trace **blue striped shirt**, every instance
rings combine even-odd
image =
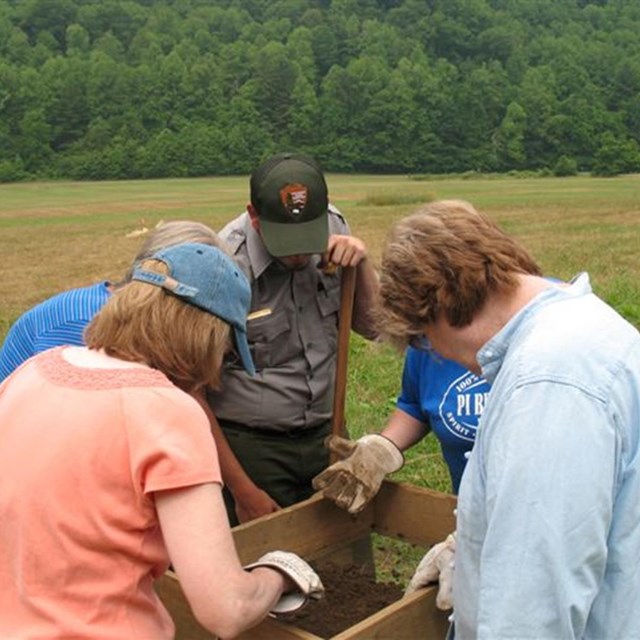
[[[65,345],[83,345],[83,330],[110,296],[107,281],[97,284],[60,293],[42,302],[20,316],[9,330],[0,352],[0,382],[31,356],[53,347]]]

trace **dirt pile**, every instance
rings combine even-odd
[[[376,582],[369,568],[355,565],[341,566],[328,562],[314,567],[325,586],[325,596],[322,600],[312,602],[298,612],[284,616],[279,616],[280,619],[323,638],[330,638],[363,620],[401,598],[403,594],[402,588],[397,584]]]

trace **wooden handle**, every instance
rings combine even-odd
[[[356,267],[343,267],[341,277],[341,295],[339,317],[335,383],[331,433],[346,438],[345,415],[347,371],[349,348],[349,341],[352,321],[356,276]]]

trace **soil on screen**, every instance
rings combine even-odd
[[[321,579],[325,588],[325,595],[322,600],[310,602],[307,606],[295,613],[278,617],[282,620],[323,638],[329,638],[346,630],[401,598],[403,594],[402,588],[394,583],[376,582],[375,578],[367,567],[353,565],[343,566],[328,562],[314,567]]]

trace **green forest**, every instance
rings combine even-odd
[[[640,1],[631,0],[0,0],[0,181],[49,178],[112,179],[241,174],[248,172],[267,154],[290,149],[314,154],[327,171],[344,172],[421,174],[527,171],[564,175],[585,171],[604,176],[640,171]]]

